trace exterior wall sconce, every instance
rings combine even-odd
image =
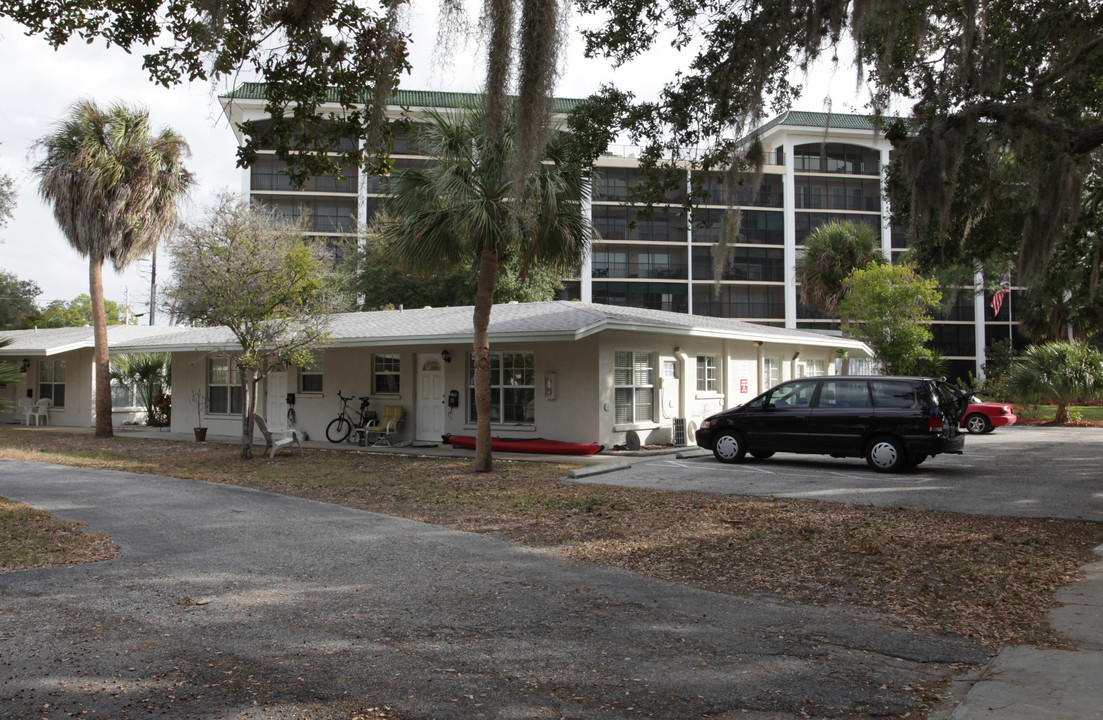
[[[24,374],[28,372],[30,367],[30,362],[28,358],[24,358],[21,365],[20,372]]]
[[[447,349],[441,350],[441,357],[446,364],[451,362],[451,352]]]

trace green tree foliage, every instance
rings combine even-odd
[[[837,313],[839,302],[847,291],[847,279],[854,270],[865,267],[871,263],[885,263],[884,256],[880,249],[880,238],[878,232],[868,225],[860,223],[832,221],[817,228],[804,240],[804,248],[795,267],[801,301],[807,306],[829,315]],[[849,319],[845,314],[840,317],[842,333],[848,334]],[[849,374],[849,355],[842,355],[842,374]]]
[[[1005,385],[1014,397],[1026,402],[1056,402],[1055,423],[1062,424],[1069,422],[1068,406],[1079,400],[1091,400],[1103,397],[1103,354],[1082,343],[1074,342],[1054,342],[1028,347],[1014,362],[1005,379]]]
[[[1103,261],[1103,153],[1097,152],[1092,157],[1092,169],[1086,181],[1081,211],[1076,220],[1065,224],[1066,240],[1056,251],[1047,270],[1030,285],[1018,309],[1021,313],[1020,330],[1036,341],[1068,340],[1070,330],[1073,339],[1084,340],[1103,348],[1103,285],[1100,281],[1100,272]]]
[[[847,289],[847,279],[852,272],[873,263],[883,264],[885,260],[880,248],[880,237],[878,232],[868,224],[846,221],[832,221],[815,229],[804,241],[804,249],[795,266],[801,301],[808,306],[828,314],[834,314]]]
[[[270,371],[290,365],[307,366],[314,360],[312,350],[328,338],[329,314],[340,309],[339,300],[329,293],[331,266],[319,248],[306,242],[302,227],[285,221],[274,210],[225,196],[204,222],[185,226],[169,245],[175,275],[164,291],[170,313],[193,324],[228,327],[242,348],[234,357],[243,396],[241,458],[252,458],[253,415],[257,406],[257,385]]]
[[[43,292],[34,281],[20,279],[15,274],[0,269],[0,328],[5,330],[31,327],[38,312],[35,298]]]
[[[870,346],[876,359],[882,363],[886,374],[909,374],[916,373],[920,358],[925,356],[924,345],[933,338],[929,328],[932,318],[932,313],[940,303],[941,296],[934,281],[921,278],[910,265],[886,265],[873,264],[853,272],[847,280],[848,290],[839,304],[839,312],[851,318],[850,334]]]
[[[514,184],[513,134],[511,121],[504,126],[501,137],[487,138],[484,112],[461,112],[451,116],[432,113],[422,137],[426,153],[436,159],[430,166],[399,172],[388,186],[388,196],[380,226],[388,257],[407,270],[424,272],[426,267],[446,266],[468,268],[477,263],[474,327],[475,389],[478,435],[475,467],[478,472],[491,470],[489,344],[487,330],[502,257],[512,257],[524,270],[531,267],[564,268],[576,266],[591,241],[593,230],[582,210],[582,199],[589,192],[589,175],[581,168],[565,163],[559,138],[549,144],[542,156],[550,161],[534,165],[535,174],[522,180],[525,191]]]
[[[6,174],[0,172],[0,228],[5,227],[12,216],[15,205],[15,197],[14,184],[12,178]]]
[[[471,263],[448,267],[429,266],[406,271],[387,256],[382,238],[377,232],[369,232],[364,238],[358,253],[356,274],[353,287],[355,294],[362,297],[361,310],[377,310],[397,308],[466,306],[474,304],[477,292],[477,267]],[[509,257],[500,264],[494,295],[494,304],[513,302],[534,302],[550,300],[561,287],[562,272],[553,268],[536,267],[523,274],[515,259]]]
[[[82,100],[73,105],[69,115],[35,145],[43,157],[33,170],[38,177],[40,195],[53,206],[54,217],[70,245],[89,260],[89,283],[95,340],[96,405],[96,437],[113,436],[107,339],[102,282],[103,262],[109,258],[118,271],[154,250],[158,242],[175,228],[177,202],[193,182],[182,161],[189,152],[188,144],[170,128],[154,133],[146,110],[115,104],[103,111],[91,100]]]
[[[406,38],[397,17],[406,0],[383,0],[376,11],[355,0],[250,2],[239,0],[0,0],[0,16],[9,16],[33,34],[40,35],[55,48],[75,39],[89,43],[99,39],[128,52],[143,52],[144,66],[153,81],[166,87],[183,82],[255,76],[264,82],[270,123],[247,123],[242,129],[247,139],[239,150],[239,163],[252,164],[259,148],[276,148],[279,156],[290,164],[290,176],[299,183],[309,175],[334,174],[342,166],[355,165],[386,171],[385,150],[392,136],[383,112],[402,72],[408,70]],[[364,139],[364,144],[345,144],[341,158],[327,154],[343,138]],[[338,103],[340,112],[318,112],[323,103]]]
[[[789,80],[792,71],[852,49],[858,79],[872,89],[871,114],[880,120],[894,146],[894,202],[920,250],[934,243],[937,251],[919,255],[925,263],[966,261],[994,254],[993,245],[1011,242],[1020,247],[1022,277],[1041,270],[1063,238],[1064,220],[1077,214],[1089,156],[1103,144],[1103,95],[1099,91],[1099,68],[1103,63],[1103,6],[1093,0],[996,0],[962,3],[955,0],[801,0],[779,3],[768,0],[655,0],[579,0],[582,11],[601,15],[600,25],[586,33],[587,54],[607,56],[616,66],[631,61],[662,41],[691,56],[654,101],[640,102],[614,88],[605,88],[578,111],[573,124],[591,128],[612,118],[642,146],[645,164],[684,175],[684,160],[709,171],[740,165],[761,166],[762,150],[756,141],[739,142],[769,114],[789,108],[802,90]],[[881,115],[884,109],[903,104],[913,107],[910,117],[899,120]],[[596,131],[582,133],[596,148],[602,135]],[[690,157],[683,148],[704,148]]]
[[[67,327],[79,327],[93,325],[95,313],[92,306],[91,297],[87,294],[82,294],[67,302],[60,300],[51,301],[38,315],[37,322],[38,327],[56,328]],[[117,325],[122,324],[121,311],[117,303],[106,299],[103,303],[103,309],[106,325]]]
[[[140,398],[147,413],[147,424],[153,426],[165,426],[168,420],[157,406],[157,397],[170,382],[171,355],[167,353],[134,353],[115,356],[112,360],[111,379],[121,384]]]

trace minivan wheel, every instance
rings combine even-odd
[[[738,433],[732,432],[723,432],[715,440],[713,449],[714,455],[718,461],[726,463],[736,463],[742,461],[745,455],[746,451],[743,439]]]
[[[867,448],[866,457],[868,464],[879,472],[894,472],[903,468],[906,464],[906,456],[902,445],[895,439],[888,437],[879,437],[870,442]]]
[[[965,418],[964,424],[969,433],[980,434],[991,432],[993,428],[992,424],[987,417],[979,413],[974,413]]]

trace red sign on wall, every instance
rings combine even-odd
[[[740,380],[740,393],[744,393],[744,394],[748,392],[748,380],[744,378]]]

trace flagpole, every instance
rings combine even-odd
[[[1009,281],[1007,295],[1008,317],[1008,328],[1010,349],[1013,351],[1013,328],[1012,321],[1013,315],[1012,296],[1011,285]]]

